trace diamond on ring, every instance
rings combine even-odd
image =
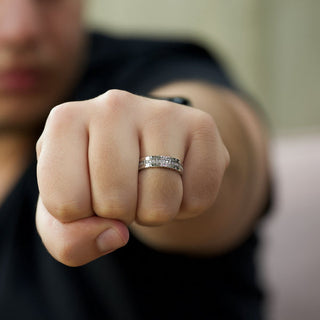
[[[170,169],[176,171],[180,174],[184,173],[183,172],[183,166],[180,161],[179,159],[173,157],[167,156],[148,156],[141,158],[139,161],[139,171],[143,169],[152,168],[163,168]]]

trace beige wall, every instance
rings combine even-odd
[[[320,87],[319,83],[320,69],[319,59],[320,55],[320,44],[318,32],[320,25],[318,17],[320,13],[320,1],[316,0],[219,0],[111,0],[88,0],[88,19],[89,23],[115,32],[126,33],[181,35],[195,36],[204,41],[209,48],[217,50],[223,56],[235,78],[263,103],[277,131],[314,127],[320,128]]]

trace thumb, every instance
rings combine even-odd
[[[52,216],[45,207],[39,197],[36,214],[36,221],[37,229],[44,244],[48,251],[55,259],[64,264],[70,266],[79,266],[85,264],[94,260],[123,246],[128,242],[129,236],[129,231],[125,224],[117,220],[109,219],[93,216],[66,223],[61,222]]]

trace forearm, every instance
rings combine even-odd
[[[231,159],[230,164],[226,171],[219,193],[212,207],[203,214],[195,218],[187,220],[177,220],[162,227],[144,227],[134,224],[131,228],[138,238],[147,244],[160,250],[175,251],[194,254],[209,254],[221,252],[229,249],[239,243],[250,231],[265,202],[267,194],[267,145],[265,131],[262,124],[249,106],[241,99],[227,90],[202,83],[189,82],[168,84],[156,90],[151,94],[161,96],[182,96],[188,98],[192,103],[193,107],[201,109],[212,116],[218,128]]]

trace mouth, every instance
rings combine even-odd
[[[0,71],[0,91],[10,93],[14,93],[16,94],[21,93],[25,93],[39,89],[42,81],[41,80],[42,76],[40,71],[36,69],[28,68],[14,68],[4,71]]]

